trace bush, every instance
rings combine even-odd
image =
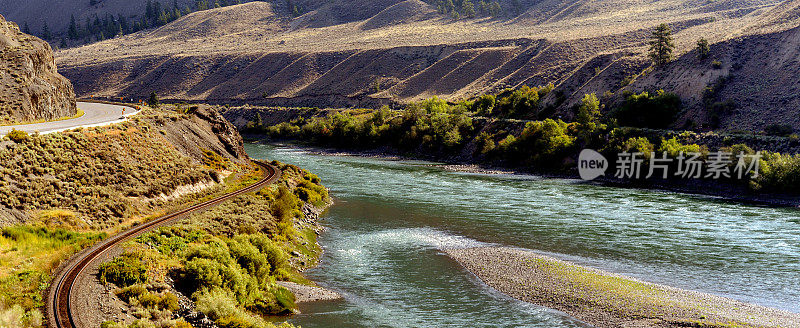
[[[662,139],[660,145],[657,151],[658,155],[666,152],[670,158],[674,158],[678,157],[681,153],[685,154],[692,153],[700,153],[704,151],[703,147],[696,144],[691,144],[685,145],[681,143],[675,138],[673,138],[666,140]]]
[[[787,137],[793,133],[795,129],[791,125],[783,124],[770,124],[764,130],[767,135],[774,136]]]
[[[479,97],[473,104],[473,111],[482,116],[490,116],[495,108],[496,101],[496,97],[493,95],[486,94]]]
[[[28,134],[27,132],[14,129],[12,129],[12,131],[7,134],[7,137],[11,140],[17,143],[21,143],[26,142],[30,139]]]
[[[544,87],[537,87],[531,88],[527,86],[523,86],[516,90],[511,91],[508,95],[503,97],[497,101],[496,108],[500,115],[507,117],[529,117],[533,118],[538,117],[540,109],[540,100],[550,92],[554,88],[552,84]]]
[[[303,178],[308,181],[315,184],[319,184],[321,183],[321,179],[315,174],[311,173],[306,173]]]
[[[137,253],[125,253],[110,262],[101,264],[99,268],[99,276],[102,283],[110,282],[124,287],[147,282],[148,277],[147,272],[147,267],[142,260],[142,256]]]
[[[147,289],[141,285],[134,285],[125,287],[116,291],[115,294],[121,299],[129,303],[132,299],[138,299],[147,293]]]
[[[41,327],[43,323],[43,317],[41,313],[37,308],[26,312],[23,307],[18,304],[15,304],[6,309],[3,305],[0,305],[0,327],[7,328],[39,327]]]
[[[161,300],[161,298],[157,295],[150,293],[145,293],[139,297],[138,301],[141,306],[148,309],[156,309],[159,304]]]
[[[227,170],[230,168],[231,164],[228,159],[209,149],[201,148],[204,156],[203,163],[207,166],[215,170]]]
[[[628,95],[622,105],[612,112],[612,116],[617,119],[620,125],[627,126],[650,128],[659,129],[666,128],[673,124],[681,110],[681,100],[676,94],[664,92],[663,90],[659,90],[654,96],[646,91],[639,94],[632,94]]]
[[[516,139],[514,147],[520,156],[529,160],[533,163],[548,167],[559,167],[564,159],[572,149],[576,138],[568,134],[568,126],[565,122],[558,120],[547,119],[543,121],[528,122],[520,137]]]
[[[638,152],[644,154],[644,157],[650,159],[651,154],[654,150],[654,146],[647,138],[641,137],[627,139],[623,146],[623,151],[631,153]]]
[[[239,317],[233,316],[228,316],[230,317],[225,317],[218,320],[215,323],[218,327],[223,328],[248,328],[252,325],[245,319]]]
[[[170,293],[166,293],[161,296],[158,304],[159,308],[173,312],[174,312],[180,309],[179,301],[176,295]]]
[[[771,152],[762,152],[763,157],[760,166],[760,174],[753,182],[752,186],[755,190],[770,192],[793,193],[793,194],[800,193],[800,155],[789,155]]]

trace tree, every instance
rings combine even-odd
[[[155,92],[151,92],[151,93],[148,100],[147,101],[148,106],[153,108],[157,108],[161,105],[160,104],[159,98]]]
[[[43,24],[42,33],[42,38],[46,40],[50,40],[52,37],[52,35],[48,26],[46,22]]]
[[[578,126],[578,133],[582,140],[588,141],[591,136],[596,130],[605,128],[605,126],[599,122],[602,115],[600,109],[600,103],[595,93],[591,94],[586,94],[582,100],[582,104],[579,106],[576,119]]]
[[[699,58],[704,59],[708,57],[710,51],[709,42],[704,38],[702,38],[697,41],[698,56]]]
[[[673,40],[671,29],[667,24],[663,23],[658,26],[655,29],[652,33],[652,39],[650,42],[650,57],[656,66],[662,66],[669,62],[672,58],[672,52],[675,46]]]
[[[498,17],[502,12],[502,8],[498,1],[493,1],[495,2],[492,2],[489,8],[489,15],[493,17]]]
[[[86,16],[85,23],[84,37],[87,38],[92,34],[93,34],[91,26],[91,22],[88,16],[87,18]]]
[[[79,34],[77,24],[74,15],[71,15],[70,21],[68,29],[68,35],[69,39],[74,40],[78,39],[79,38]]]
[[[476,14],[476,12],[473,3],[469,0],[465,0],[462,4],[462,14],[468,18],[474,18]]]
[[[24,24],[22,31],[23,33],[27,34],[31,34],[31,32],[28,24],[26,20],[26,22]]]
[[[152,1],[150,0],[148,0],[146,4],[145,18],[149,20],[153,18],[155,14],[155,13]]]

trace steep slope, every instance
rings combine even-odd
[[[717,79],[718,71],[697,70],[690,64],[697,38],[705,37],[715,44],[714,56],[720,57],[746,45],[735,40],[766,38],[798,25],[793,5],[772,0],[730,0],[710,2],[694,0],[667,0],[663,1],[623,0],[583,2],[566,0],[520,1],[520,14],[498,19],[480,18],[454,20],[440,15],[428,2],[389,0],[366,3],[347,0],[329,1],[292,20],[270,4],[257,2],[194,13],[161,28],[60,52],[59,59],[80,95],[145,97],[154,90],[167,99],[272,105],[335,106],[362,106],[409,102],[436,95],[452,101],[514,86],[555,84],[556,90],[545,101],[556,104],[556,95],[567,96],[560,108],[562,116],[571,116],[571,107],[587,92],[620,94],[623,90],[638,91],[661,87],[680,93],[691,111],[681,123],[703,123],[700,92]],[[648,67],[647,43],[654,25],[668,22],[674,32],[678,62],[665,69],[673,74],[705,74],[696,79],[657,80],[652,73],[639,78],[632,86],[627,83]],[[785,56],[792,56],[791,46],[787,46]],[[297,0],[303,6],[312,6]]]
[[[0,15],[0,73],[0,123],[7,122],[28,121],[42,119],[52,119],[76,114],[75,96],[71,83],[57,72],[52,50],[46,42],[21,32],[16,24],[7,21]]]
[[[800,129],[800,86],[797,79],[800,74],[800,26],[786,31],[733,39],[713,45],[708,59],[699,59],[694,52],[688,53],[661,70],[656,71],[637,81],[627,88],[633,92],[656,88],[675,91],[680,94],[687,110],[683,118],[683,123],[692,123],[711,128],[720,128],[728,130],[759,130],[770,124],[787,124]],[[713,66],[713,60],[720,63],[719,69]]]

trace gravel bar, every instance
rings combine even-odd
[[[577,265],[528,250],[506,247],[479,247],[463,249],[447,249],[446,253],[491,287],[514,298],[567,313],[576,318],[597,327],[800,327],[800,314],[793,313],[742,302],[723,297],[651,283],[599,270]]]

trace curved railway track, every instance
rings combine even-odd
[[[92,247],[81,252],[68,261],[62,270],[54,280],[48,296],[47,310],[48,326],[58,328],[85,328],[76,323],[71,307],[71,292],[78,277],[97,259],[102,255],[119,244],[159,227],[173,223],[178,220],[193,212],[208,209],[234,197],[261,189],[279,179],[282,171],[271,165],[255,161],[253,161],[263,169],[264,175],[260,181],[248,187],[161,217],[146,223],[137,226],[109,238]]]

